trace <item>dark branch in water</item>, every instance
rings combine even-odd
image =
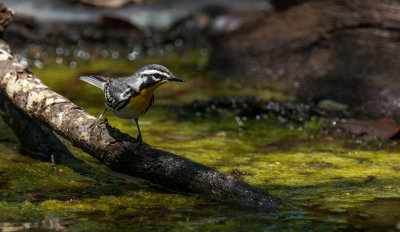
[[[240,115],[253,117],[258,116],[265,115],[278,117],[282,117],[288,120],[297,121],[302,121],[309,120],[313,118],[324,117],[333,117],[344,118],[349,117],[350,113],[345,110],[329,110],[329,111],[318,108],[315,104],[307,104],[299,102],[280,102],[272,100],[263,100],[254,96],[244,96],[234,97],[220,96],[222,97],[217,97],[207,100],[196,100],[183,106],[184,112],[201,113],[212,113],[210,114],[226,111],[234,112]]]
[[[18,125],[11,126],[19,136],[23,144],[32,138],[26,136],[29,131],[35,131],[40,125],[44,125],[72,142],[74,146],[78,147],[116,171],[145,179],[173,190],[199,194],[213,198],[228,200],[254,206],[269,208],[279,203],[279,200],[269,195],[266,191],[258,189],[240,180],[190,160],[165,151],[160,150],[144,143],[136,149],[137,140],[106,124],[102,124],[90,130],[89,128],[97,119],[90,115],[80,107],[74,104],[64,97],[52,91],[36,77],[19,65],[8,51],[7,45],[3,42],[0,46],[0,97],[10,102],[7,106],[16,106],[20,112],[21,122],[32,120],[37,121],[36,127],[25,130]],[[15,116],[9,111],[4,111],[2,115],[7,120]],[[40,152],[50,154],[55,153],[45,146]],[[39,140],[30,142],[39,142]]]
[[[302,121],[310,118],[313,116],[320,116],[322,112],[317,112],[313,106],[305,104],[289,102],[283,103],[275,101],[266,101],[254,96],[249,96],[231,97],[223,96],[210,99],[211,100],[197,100],[184,106],[184,110],[191,112],[210,112],[210,113],[227,110],[228,111],[232,111],[238,113],[239,115],[254,116],[262,114],[265,114],[273,116],[279,116],[298,121]]]

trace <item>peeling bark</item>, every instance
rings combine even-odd
[[[65,156],[72,155],[64,143],[55,135],[53,131],[39,124],[33,120],[28,117],[23,113],[7,98],[2,94],[0,94],[0,115],[7,124],[14,132],[18,138],[21,143],[23,151],[33,155],[38,156],[42,158],[50,160],[50,155],[59,156]]]
[[[0,115],[3,119],[14,132],[21,143],[23,151],[46,158],[50,158],[51,155],[58,156],[67,156],[71,154],[66,146],[57,136],[53,131],[41,125],[28,117],[12,103],[4,93],[0,90]],[[13,69],[17,72],[24,72],[24,68],[17,63],[10,63],[2,67],[1,74],[6,70]],[[0,43],[0,51],[5,51],[0,53],[0,59],[4,59],[7,60],[13,58],[9,54],[9,50],[7,45],[3,43]]]
[[[209,197],[228,200],[268,208],[273,206],[281,201],[269,195],[266,191],[258,189],[244,182],[233,177],[174,154],[160,150],[144,143],[136,148],[137,140],[106,124],[102,124],[91,129],[88,128],[95,122],[96,118],[88,114],[80,107],[74,104],[64,97],[52,91],[30,72],[22,68],[8,52],[4,43],[0,47],[0,96],[9,100],[28,117],[53,130],[58,134],[71,141],[73,145],[80,148],[116,171],[126,174],[139,177],[164,186],[173,190],[201,194]]]

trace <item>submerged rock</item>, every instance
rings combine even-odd
[[[370,135],[375,136],[381,139],[388,139],[393,137],[397,135],[400,130],[400,126],[394,119],[388,118],[382,118],[377,120],[358,120],[352,119],[347,121],[340,124],[340,126],[355,135],[359,135],[366,134]]]

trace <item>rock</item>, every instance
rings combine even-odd
[[[257,8],[253,7],[245,7],[247,8],[242,8],[238,10],[232,11],[227,14],[215,17],[213,21],[210,26],[211,33],[228,33],[237,31],[239,29],[253,24],[260,20],[263,15],[263,11]]]
[[[290,92],[305,100],[317,101],[327,99],[348,105],[351,110],[367,117],[387,117],[400,118],[400,80],[397,75],[400,71],[400,44],[398,40],[400,36],[400,5],[399,1],[391,0],[378,2],[371,0],[338,1],[332,0],[322,0],[320,1],[301,1],[297,4],[292,4],[286,9],[270,13],[263,13],[258,20],[249,24],[243,24],[233,30],[224,30],[220,33],[211,34],[213,45],[213,51],[208,65],[223,77],[236,77],[244,84],[271,88]]]
[[[388,118],[383,118],[376,120],[360,120],[352,119],[347,121],[340,124],[341,127],[351,132],[352,134],[357,135],[367,134],[373,136],[375,136],[381,139],[388,139],[393,137],[398,134],[400,130],[400,126],[394,119]]]

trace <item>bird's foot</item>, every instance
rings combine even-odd
[[[108,121],[107,119],[103,117],[99,117],[94,123],[89,126],[89,129],[91,130],[95,129],[93,128],[103,123],[107,123]]]
[[[142,137],[140,134],[137,138],[137,142],[135,146],[135,150],[136,149],[143,143]]]

